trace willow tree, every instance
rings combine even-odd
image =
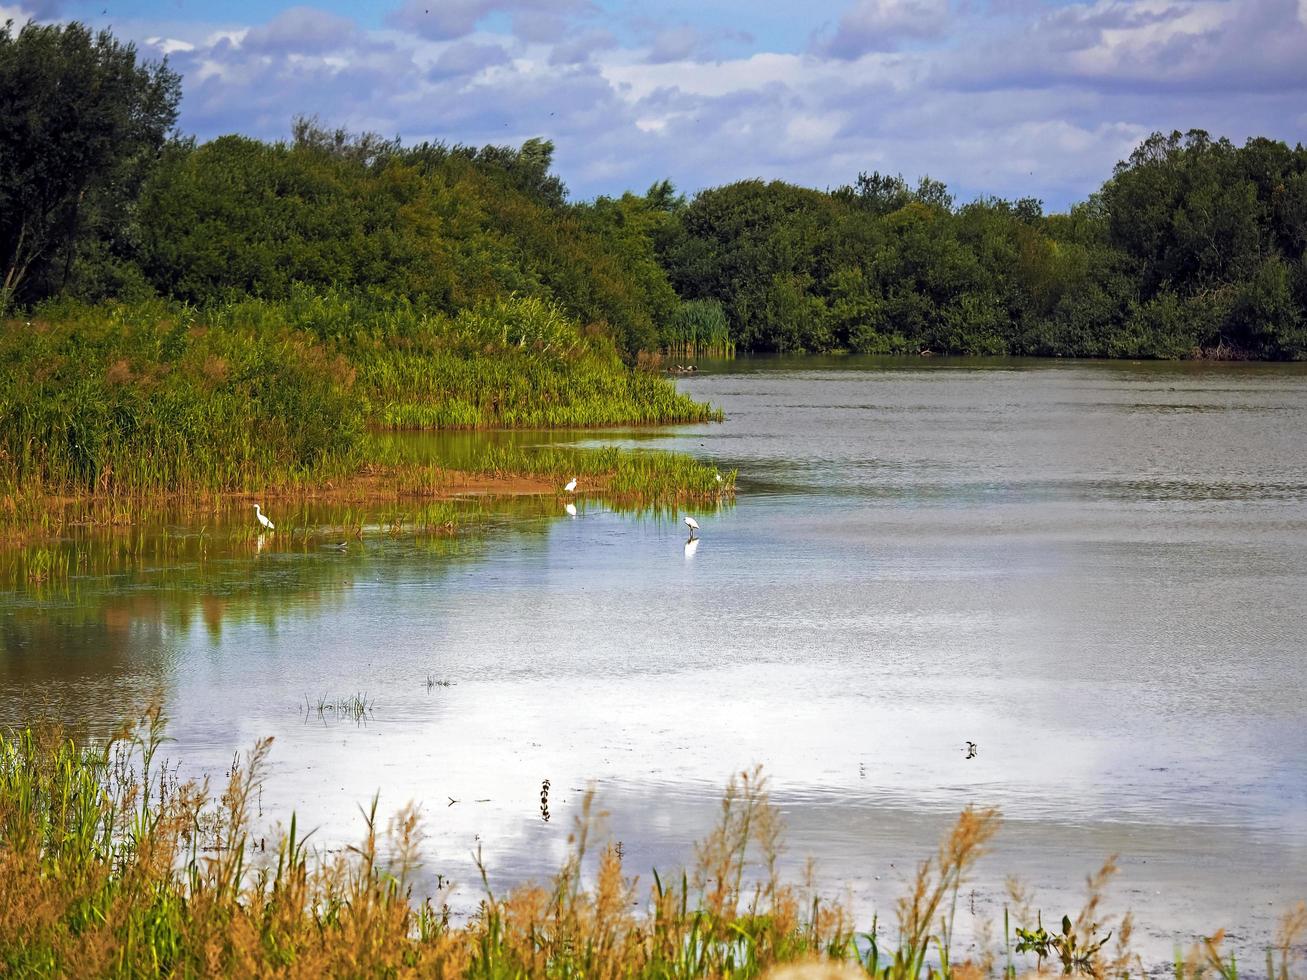
[[[120,43],[107,31],[93,33],[82,24],[40,25],[30,22],[15,33],[12,20],[0,28],[0,312],[17,299],[37,298],[66,282],[90,212],[106,221],[128,205],[175,122],[180,95],[180,77],[163,63],[140,62],[133,45]]]

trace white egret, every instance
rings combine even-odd
[[[577,486],[578,481],[575,477],[564,486],[564,490],[569,493],[574,492]]]
[[[264,527],[270,530],[275,530],[275,526],[269,518],[261,512],[260,505],[256,503],[254,506],[256,513],[256,517],[259,523]]]
[[[689,529],[690,533],[690,539],[693,540],[697,531],[699,530],[699,525],[693,517],[687,516],[683,519],[685,524]]]
[[[565,506],[565,512],[571,517],[575,518],[577,515],[577,508],[573,503],[569,502]]]
[[[719,471],[715,475],[716,482],[720,484],[724,481]]]

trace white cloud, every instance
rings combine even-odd
[[[939,37],[949,24],[949,0],[858,0],[841,17],[833,35],[827,37],[819,35],[814,39],[813,50],[839,59],[855,59],[868,52],[895,50],[904,40]]]
[[[182,52],[194,51],[195,45],[190,42],[171,38],[151,37],[146,39],[145,43],[159,50],[162,54],[167,55]]]
[[[1087,0],[1056,5],[1009,0],[949,8],[947,0],[858,0],[802,54],[772,50],[707,24],[638,24],[601,14],[585,0],[414,0],[378,30],[306,7],[290,8],[260,23],[141,21],[115,29],[168,55],[185,77],[181,126],[205,138],[232,131],[283,139],[295,114],[317,114],[329,125],[464,143],[515,143],[536,135],[555,140],[558,171],[579,196],[642,188],[665,176],[687,190],[746,177],[778,178],[821,187],[849,182],[861,170],[877,169],[946,179],[963,201],[978,193],[1041,197],[1056,207],[1085,196],[1150,130],[1199,127],[1237,139],[1253,135],[1302,140],[1307,99],[1307,33],[1301,0]]]

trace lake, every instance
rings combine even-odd
[[[1005,874],[1019,874],[1050,921],[1079,908],[1084,877],[1115,851],[1122,856],[1110,908],[1135,910],[1150,961],[1169,958],[1174,940],[1224,928],[1254,964],[1280,913],[1307,893],[1307,644],[1300,611],[1307,588],[1307,366],[828,358],[744,358],[703,364],[678,386],[725,408],[726,423],[647,431],[406,437],[453,461],[476,440],[629,445],[645,451],[682,450],[739,472],[736,502],[695,512],[703,540],[687,550],[683,513],[617,512],[581,495],[574,519],[555,498],[466,505],[483,514],[484,530],[450,537],[383,533],[389,507],[366,507],[370,532],[341,553],[319,535],[222,536],[229,522],[253,526],[253,513],[171,514],[126,536],[87,538],[66,582],[10,586],[0,597],[0,724],[51,717],[96,734],[155,697],[165,705],[182,774],[223,776],[234,754],[274,735],[272,767],[260,800],[263,824],[296,812],[321,846],[335,848],[362,835],[360,811],[377,794],[383,815],[414,799],[424,807],[427,882],[456,880],[455,908],[474,906],[479,886],[471,855],[479,846],[496,888],[557,869],[584,787],[592,786],[633,872],[681,868],[717,814],[717,799],[731,772],[761,763],[788,825],[787,871],[813,857],[824,893],[892,919],[893,900],[965,804],[1000,806],[1006,822],[959,916],[968,935],[984,917],[1001,925]],[[372,705],[359,724],[314,706],[358,693]],[[290,525],[344,524],[358,515],[300,507]],[[538,800],[542,779],[551,780],[548,822]]]

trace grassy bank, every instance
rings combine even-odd
[[[381,448],[369,433],[375,427],[573,426],[718,420],[721,414],[680,394],[662,377],[624,365],[607,334],[586,332],[543,300],[499,299],[453,316],[422,313],[408,304],[297,290],[282,303],[242,300],[203,311],[160,302],[110,306],[50,305],[25,321],[8,321],[0,332],[0,523],[27,526],[47,520],[52,500],[93,498],[116,499],[165,495],[355,493],[359,496],[444,493],[459,480],[433,464],[403,459]],[[583,474],[593,477],[592,488],[653,498],[718,491],[715,471],[682,457],[575,452],[488,456],[472,474],[521,475],[553,480]]]
[[[231,771],[219,794],[177,780],[159,760],[164,724],[155,710],[104,745],[79,744],[56,733],[25,729],[0,736],[0,963],[13,975],[188,976],[747,977],[786,963],[823,960],[852,974],[886,978],[1010,976],[1035,969],[1104,977],[1143,973],[1130,947],[1131,922],[1102,908],[1113,863],[1091,878],[1084,907],[1050,935],[1018,889],[1000,924],[962,959],[952,923],[959,890],[1000,826],[996,811],[965,810],[936,855],[921,863],[896,909],[894,929],[854,921],[843,907],[781,880],[776,869],[783,830],[759,772],[742,773],[725,790],[719,823],[698,846],[696,868],[676,875],[654,874],[647,893],[627,873],[620,851],[598,839],[592,799],[586,798],[564,862],[553,880],[495,896],[484,883],[480,911],[459,925],[439,897],[421,900],[412,893],[424,834],[415,808],[404,808],[383,827],[373,806],[359,844],[335,855],[313,849],[293,817],[281,837],[268,840],[251,816],[271,750],[270,740],[258,743]],[[1298,975],[1295,948],[1307,926],[1307,908],[1298,906],[1267,945],[1266,972],[1283,980]],[[1176,958],[1175,976],[1238,975],[1217,934]]]

